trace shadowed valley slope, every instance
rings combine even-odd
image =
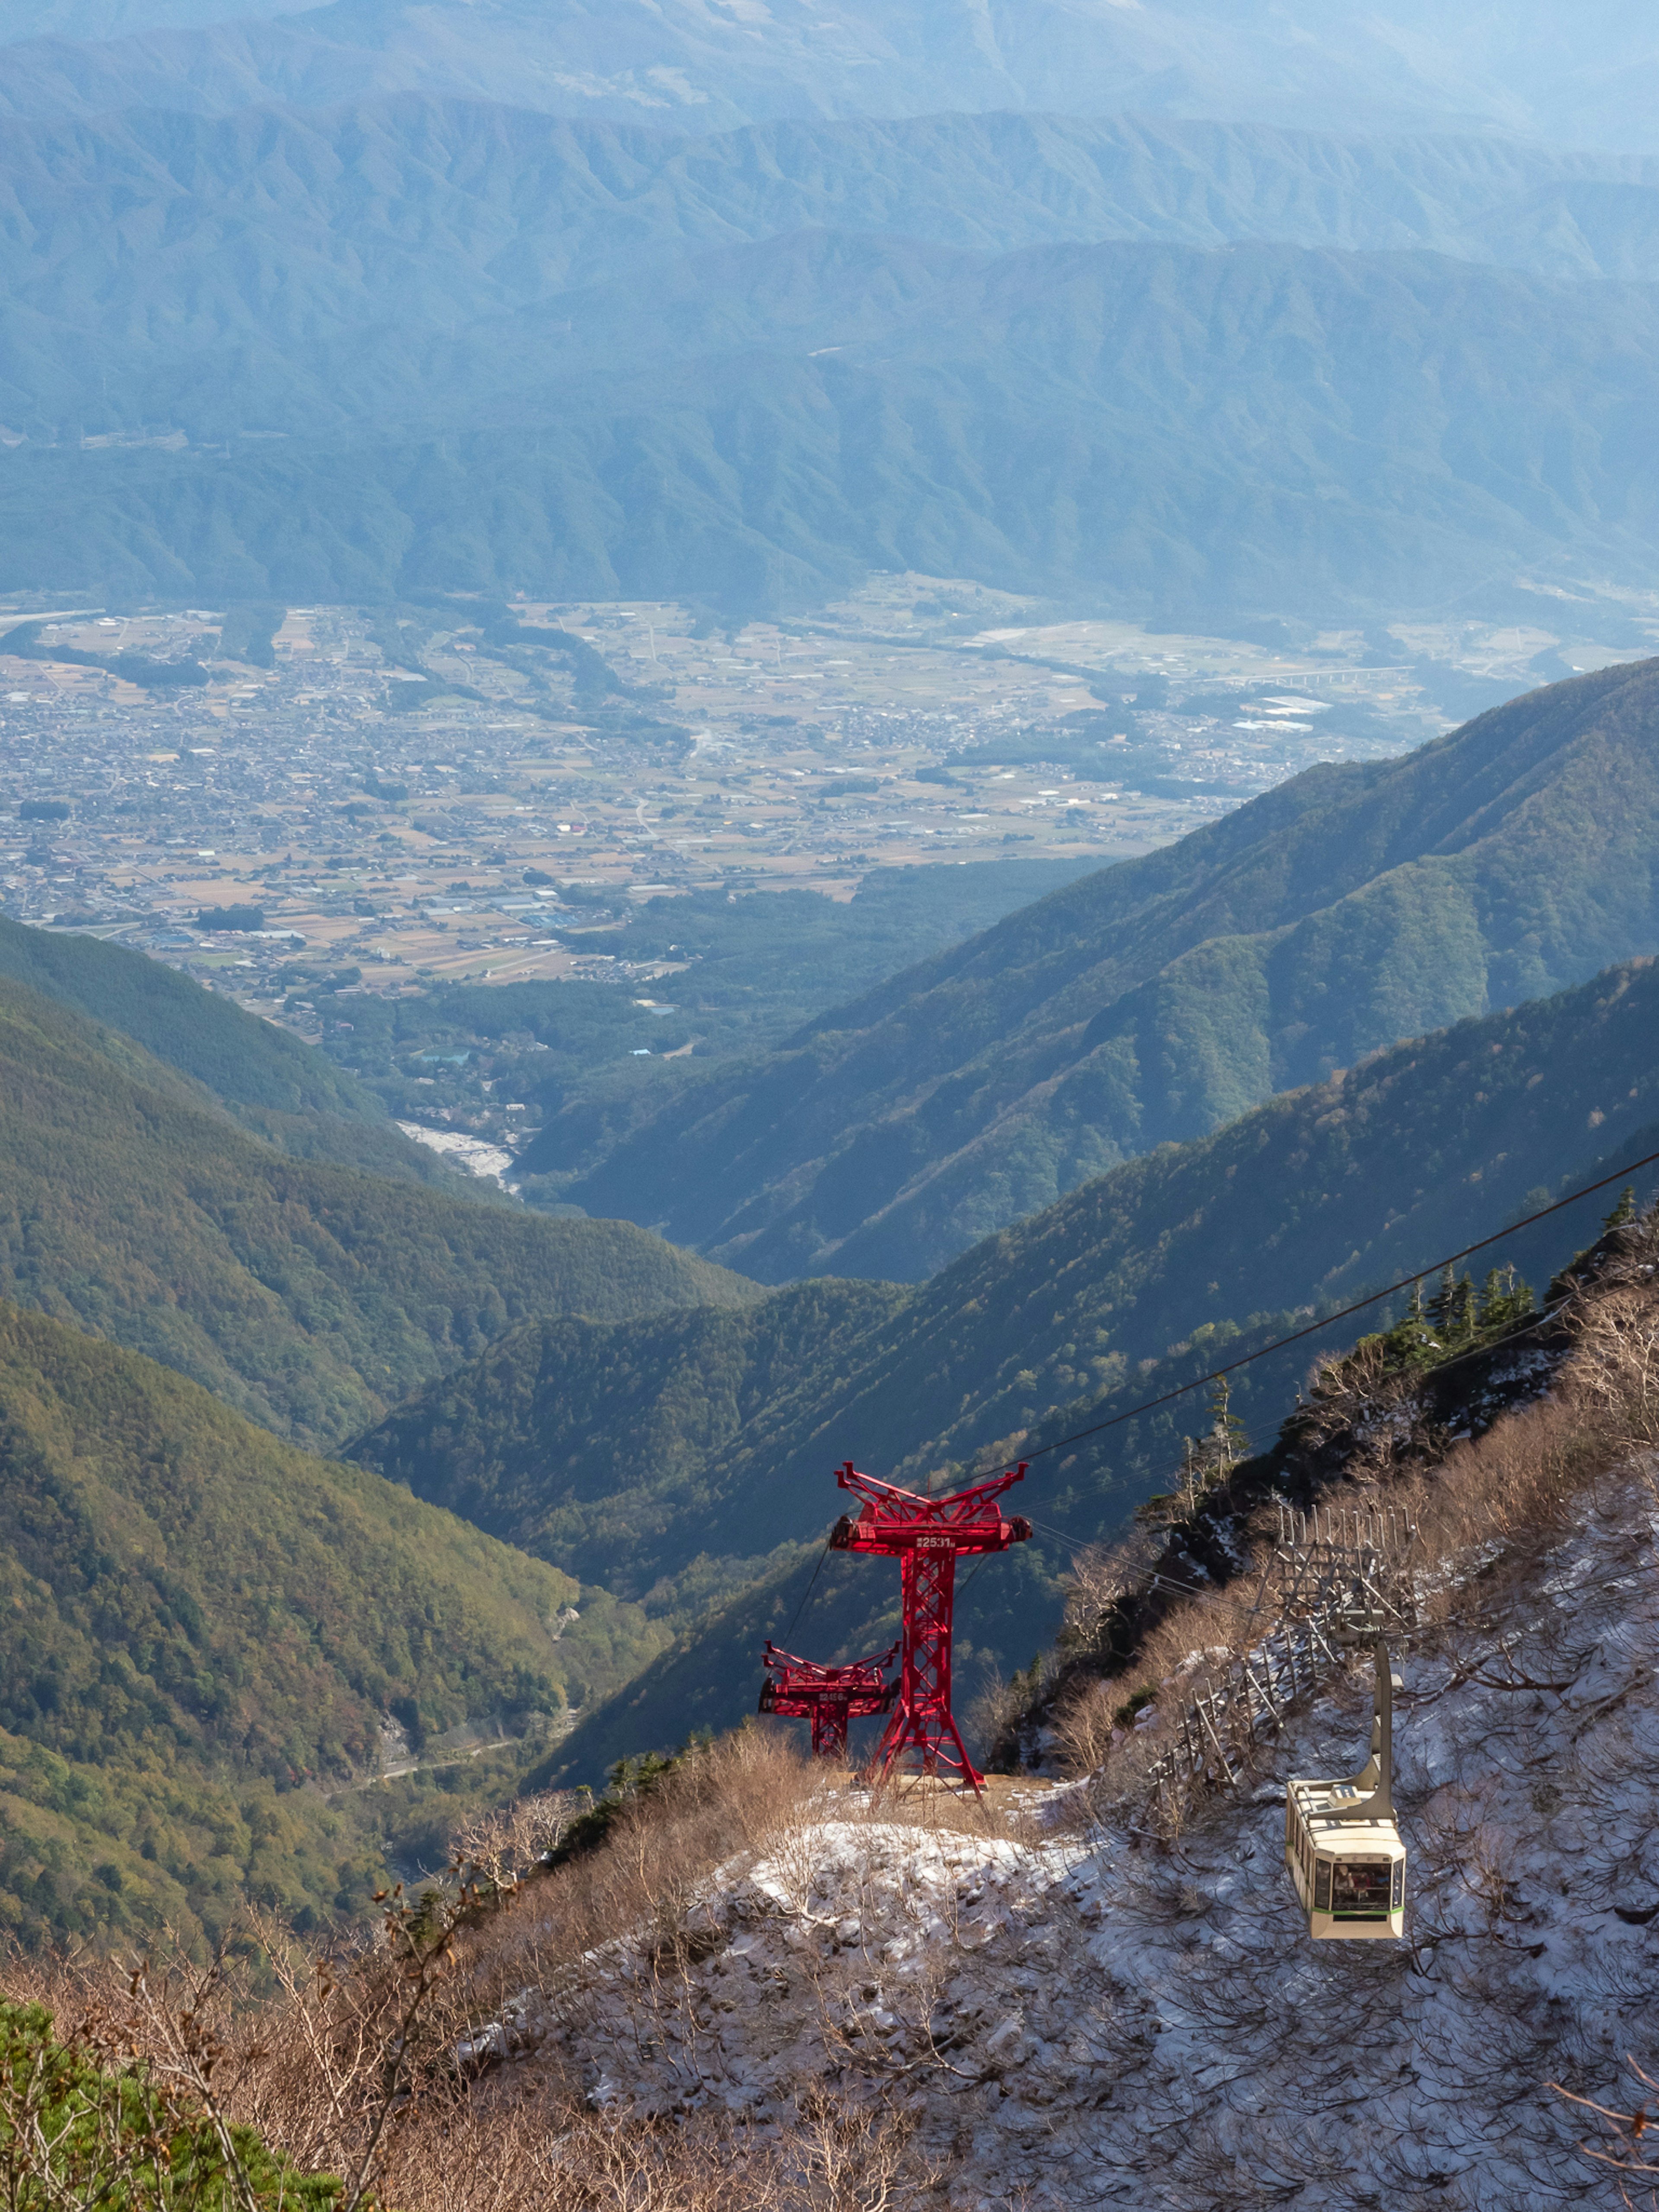
[[[766,1281],[830,1271],[916,1279],[974,1242],[1127,1158],[1202,1134],[1268,1097],[1439,1024],[1574,984],[1613,961],[1659,945],[1659,662],[1644,660],[1531,693],[1400,760],[1317,767],[1171,848],[1091,874],[806,1027],[774,1053],[689,1088],[567,1194],[595,1211],[625,1212]]]

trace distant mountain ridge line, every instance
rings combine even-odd
[[[334,432],[218,457],[14,451],[0,471],[6,549],[0,584],[82,569],[76,589],[210,591],[226,562],[278,599],[380,599],[400,591],[544,589],[556,596],[716,597],[739,611],[814,602],[878,568],[975,576],[1024,592],[1111,589],[1121,609],[1191,626],[1293,601],[1348,621],[1387,602],[1394,616],[1480,586],[1499,551],[1519,571],[1644,575],[1653,557],[1647,487],[1656,464],[1634,427],[1659,406],[1659,286],[1559,285],[1427,255],[1344,256],[1263,245],[1211,251],[1114,242],[1006,258],[827,355],[800,328],[781,350],[759,324],[698,352],[720,295],[684,291],[684,358],[655,352],[625,291],[576,337],[549,339],[537,314],[493,337],[489,364],[504,427]],[[1567,470],[1540,496],[1529,457],[1568,398],[1583,426]],[[1295,459],[1281,480],[1262,476],[1238,443],[1238,422]],[[1267,368],[1289,318],[1298,331],[1294,376]],[[609,368],[578,357],[559,370],[556,349],[611,349]],[[495,518],[486,542],[469,522],[483,500]],[[1448,473],[1446,447],[1463,454],[1469,476]],[[1047,258],[1058,252],[1068,281],[1051,285]],[[653,487],[642,502],[618,496],[631,482]]]
[[[483,102],[407,96],[315,113],[286,110],[216,120],[145,112],[100,118],[79,125],[0,120],[9,227],[31,255],[7,273],[22,301],[39,294],[42,252],[75,235],[74,195],[88,196],[84,245],[109,247],[106,196],[115,185],[133,198],[118,238],[131,260],[135,210],[161,191],[172,206],[171,247],[204,253],[198,227],[237,218],[258,234],[321,237],[349,211],[360,240],[355,275],[368,273],[370,242],[426,254],[472,231],[467,279],[503,301],[614,274],[618,252],[748,243],[813,224],[985,252],[1103,238],[1217,246],[1242,238],[1346,251],[1434,249],[1480,261],[1508,258],[1474,252],[1482,221],[1522,222],[1530,198],[1555,187],[1659,193],[1659,161],[1434,139],[1370,144],[1322,134],[1116,118],[1091,125],[1068,116],[934,116],[896,121],[752,125],[712,140],[557,118]],[[535,270],[492,269],[488,241],[502,247],[530,222],[541,242]],[[1637,273],[1564,263],[1556,241],[1542,274]],[[349,208],[330,216],[331,193],[365,170]],[[1265,166],[1277,176],[1266,190],[1251,173]],[[451,217],[434,222],[434,198]]]
[[[0,125],[0,280],[12,307],[0,418],[26,441],[0,459],[5,586],[59,574],[107,598],[134,593],[353,600],[441,587],[572,596],[711,597],[739,611],[814,603],[876,568],[970,575],[1043,594],[1111,593],[1124,611],[1191,623],[1291,603],[1317,611],[1428,610],[1529,567],[1594,580],[1646,576],[1653,554],[1647,447],[1633,426],[1659,410],[1659,166],[1478,142],[1382,143],[1229,125],[997,115],[764,125],[702,140],[412,95],[336,111]],[[182,428],[191,449],[79,452],[82,429]]]
[[[1489,13],[1453,18],[1419,0],[1391,0],[1386,12],[1358,4],[1278,4],[1092,6],[1069,0],[921,0],[897,13],[871,0],[842,0],[830,42],[821,16],[784,0],[760,13],[716,13],[690,0],[614,0],[602,11],[574,0],[535,0],[535,4],[387,5],[386,0],[337,0],[303,13],[144,29],[103,41],[46,37],[11,46],[7,98],[23,110],[87,113],[126,104],[229,110],[285,98],[314,104],[365,91],[445,88],[526,101],[553,112],[674,118],[682,129],[704,132],[769,118],[1084,107],[1093,114],[1146,108],[1178,116],[1250,117],[1295,126],[1340,118],[1348,130],[1494,131],[1653,148],[1653,62],[1645,14],[1631,0],[1584,0],[1581,37],[1565,50],[1550,20],[1510,9],[1497,36]]]

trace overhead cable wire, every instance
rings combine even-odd
[[[1656,1151],[1567,1194],[1562,1199],[1504,1227],[1283,1337],[1112,1417],[1033,1449],[1025,1455],[1026,1463],[1142,1416],[1302,1340],[1431,1276],[1606,1188],[1626,1179],[1659,1160]]]
[[[787,1644],[793,1634],[809,1599],[831,1547],[830,1540],[826,1540],[806,1588],[784,1633],[783,1644]]]
[[[1573,1301],[1571,1294],[1494,1339],[1474,1345],[1437,1363],[1427,1371],[1438,1375],[1471,1358],[1492,1353],[1519,1338],[1530,1334],[1565,1310]],[[1067,1544],[1089,1543],[1093,1539],[1081,1538],[1028,1512],[1024,1516],[1038,1534]],[[993,1553],[981,1554],[965,1579],[957,1595],[963,1595]],[[1240,1440],[1245,1457],[1255,1455],[1249,1449],[1254,1441],[1248,1428]]]
[[[1570,1193],[1499,1230],[1286,1335],[1156,1397],[1027,1453],[1026,1463],[1129,1422],[1298,1342],[1432,1276],[1605,1188],[1626,1180],[1659,1161],[1657,1150]],[[785,1635],[792,1635],[810,1597],[831,1547],[827,1540]],[[1456,1355],[1441,1365],[1451,1365],[1479,1352],[1490,1352],[1510,1340],[1507,1336]],[[1560,1310],[1559,1305],[1521,1325],[1511,1335],[1524,1334]],[[964,1591],[985,1561],[981,1557],[963,1586]]]

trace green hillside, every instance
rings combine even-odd
[[[0,918],[0,977],[9,977],[128,1035],[158,1060],[198,1083],[244,1126],[297,1157],[323,1158],[434,1186],[459,1197],[471,1182],[447,1169],[430,1151],[402,1136],[374,1093],[301,1039],[199,986],[160,961],[89,937],[48,933]]]
[[[110,1937],[160,1924],[218,1932],[243,1898],[316,1917],[367,1908],[369,1888],[419,1805],[421,1779],[363,1792],[381,1769],[388,1728],[410,1758],[441,1759],[446,1736],[471,1723],[483,1737],[524,1734],[628,1676],[660,1639],[639,1613],[495,1541],[360,1468],[317,1461],[252,1426],[208,1394],[160,1366],[10,1305],[0,1307],[0,1928],[25,1938]]]
[[[620,1319],[678,1304],[741,1301],[750,1287],[625,1224],[538,1218],[277,1152],[229,1123],[185,1083],[125,1038],[16,983],[0,979],[0,1294],[144,1352],[188,1375],[276,1432],[327,1446],[359,1430],[391,1404],[534,1314],[563,1311]]]
[[[803,890],[753,891],[734,897],[723,887],[652,898],[594,915],[602,927],[563,931],[563,942],[639,963],[675,961],[672,1006],[633,1005],[609,984],[578,980],[433,986],[423,994],[354,1000],[351,1033],[321,1048],[345,1058],[398,1117],[428,1118],[434,1104],[489,1107],[490,1086],[534,1105],[559,1131],[538,1146],[538,1156],[559,1160],[559,1175],[525,1189],[531,1203],[547,1203],[681,1086],[707,1073],[709,1061],[782,1041],[804,1021],[926,955],[956,943],[1091,868],[1090,860],[1012,860],[872,869],[846,902]]]
[[[1205,1133],[1268,1097],[1444,1023],[1554,991],[1659,942],[1659,662],[1643,660],[1530,693],[1399,760],[1317,767],[1172,847],[1088,876],[811,1024],[775,1053],[688,1088],[566,1194],[592,1211],[623,1212],[767,1281],[823,1271],[916,1279],[982,1237],[1127,1158]],[[526,1164],[547,1172],[559,1164],[544,1148]]]
[[[826,1280],[778,1292],[739,1310],[692,1310],[635,1322],[600,1323],[562,1316],[533,1322],[394,1412],[351,1449],[354,1456],[512,1543],[626,1596],[682,1607],[701,1589],[756,1568],[757,1556],[810,1528],[822,1504],[818,1473],[839,1439],[820,1425],[836,1380],[860,1371],[908,1304],[898,1286]]]
[[[1212,250],[1114,242],[974,255],[810,231],[708,258],[672,285],[632,278],[596,301],[575,292],[499,319],[459,348],[434,334],[385,333],[386,361],[307,362],[319,400],[352,375],[364,413],[339,422],[306,391],[283,392],[283,435],[172,450],[18,446],[0,471],[0,587],[25,590],[43,574],[99,595],[366,600],[435,587],[568,599],[689,597],[736,614],[817,600],[876,569],[909,569],[1099,604],[1188,629],[1297,608],[1326,620],[1429,617],[1467,593],[1492,609],[1530,606],[1521,587],[1492,581],[1546,568],[1600,592],[1639,590],[1652,562],[1650,457],[1620,431],[1658,404],[1659,293],[1652,285],[1553,282],[1422,253],[1363,255],[1252,244]],[[154,376],[147,408],[181,414],[181,380],[238,390],[240,411],[253,413],[234,347],[218,374],[198,359]],[[371,401],[434,349],[453,369],[449,386],[424,376],[394,422]],[[1556,467],[1544,460],[1562,417],[1579,427]],[[778,325],[776,300],[818,303]],[[1294,375],[1279,351],[1287,325],[1296,332]]]
[[[1206,1139],[1166,1147],[1090,1182],[1035,1218],[987,1239],[914,1291],[824,1279],[776,1291],[750,1311],[596,1328],[558,1322],[526,1328],[391,1416],[353,1449],[368,1463],[569,1571],[640,1594],[691,1558],[717,1606],[708,1624],[688,1622],[677,1589],[676,1645],[612,1707],[584,1719],[568,1755],[598,1772],[635,1725],[661,1742],[705,1718],[733,1719],[750,1691],[734,1655],[787,1622],[807,1572],[785,1547],[817,1542],[839,1508],[832,1470],[842,1458],[918,1487],[1037,1449],[1351,1300],[1659,1145],[1659,964],[1644,958],[1566,993],[1401,1046],[1331,1081],[1276,1098]],[[1045,1459],[1021,1502],[1039,1521],[1039,1540],[977,1582],[963,1634],[1005,1672],[1054,1635],[1054,1581],[1076,1545],[1113,1533],[1137,1503],[1168,1485],[1185,1432],[1202,1426],[1203,1401],[1193,1400]],[[813,1597],[813,1650],[880,1639],[883,1597],[863,1562],[835,1559]],[[1233,1407],[1260,1441],[1287,1410],[1318,1346],[1301,1345],[1240,1375]],[[1613,1202],[1605,1194],[1517,1237],[1492,1256],[1542,1284]],[[746,1562],[759,1587],[726,1601]]]

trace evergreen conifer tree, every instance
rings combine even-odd
[[[1603,1232],[1624,1226],[1636,1219],[1637,1216],[1634,1186],[1626,1186],[1620,1194],[1616,1206],[1603,1221]]]
[[[1429,1326],[1437,1338],[1444,1340],[1452,1332],[1452,1318],[1456,1302],[1457,1288],[1451,1267],[1448,1266],[1434,1294],[1424,1304],[1422,1310]]]
[[[1243,1422],[1231,1412],[1231,1392],[1228,1376],[1217,1376],[1211,1393],[1212,1425],[1208,1440],[1216,1480],[1224,1480],[1248,1449],[1248,1437]]]
[[[1506,1328],[1524,1319],[1533,1308],[1533,1294],[1528,1285],[1518,1276],[1512,1265],[1490,1270],[1482,1290],[1477,1323],[1481,1331]]]

